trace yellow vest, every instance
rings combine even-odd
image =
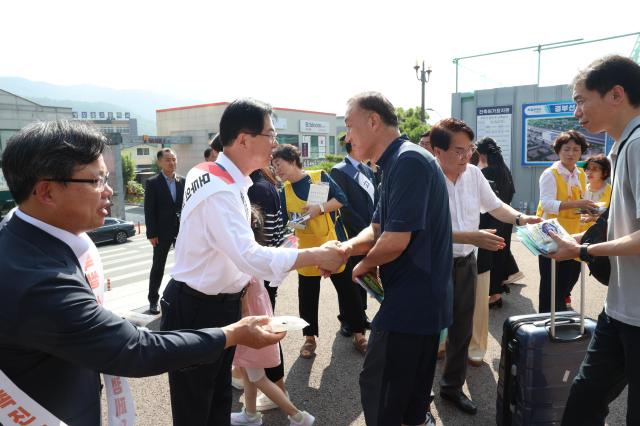
[[[611,198],[612,188],[610,184],[606,184],[605,188],[598,202],[603,202],[605,208],[608,208],[610,204]],[[591,223],[587,223],[583,224],[583,230],[586,230],[592,226],[595,222],[589,222]]]
[[[298,245],[300,249],[318,247],[328,241],[337,240],[337,236],[335,230],[335,225],[331,218],[330,213],[319,214],[319,215],[305,223],[306,229],[295,229],[295,234],[298,239]],[[302,214],[302,208],[306,205],[306,201],[297,197],[290,182],[287,180],[284,184],[284,191],[287,209],[287,213],[295,213]],[[297,269],[299,274],[305,276],[320,276],[320,270],[315,266],[310,266]],[[311,179],[312,183],[321,183],[321,170],[306,171]],[[342,265],[338,272],[344,271],[346,265]]]
[[[544,212],[541,203],[539,202],[536,215],[546,219],[557,218],[559,222],[566,230],[570,234],[578,233],[584,231],[584,226],[580,222],[580,216],[575,209],[568,209],[560,210],[558,215],[548,213],[544,216]],[[556,199],[560,201],[577,200],[581,199],[586,190],[586,176],[583,170],[578,167],[578,176],[580,188],[572,187],[572,194],[568,194],[567,183],[554,167],[552,170],[556,180]]]

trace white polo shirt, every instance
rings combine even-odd
[[[182,219],[175,247],[175,264],[170,274],[173,278],[204,294],[213,295],[224,293],[236,293],[242,290],[252,277],[273,282],[282,282],[295,263],[298,253],[298,249],[263,247],[256,242],[247,215],[247,207],[239,200],[249,200],[247,190],[252,184],[251,179],[243,174],[229,158],[220,152],[216,162],[229,173],[235,182],[231,184],[235,192],[222,191],[214,194],[198,204],[190,214]]]
[[[452,222],[452,231],[479,231],[480,214],[494,210],[498,208],[502,205],[502,201],[497,197],[491,188],[489,183],[482,173],[480,169],[472,164],[468,164],[465,171],[460,175],[455,183],[451,182],[445,174],[449,200],[449,206]],[[469,244],[459,244],[453,243],[453,254],[454,258],[467,256],[477,247]]]

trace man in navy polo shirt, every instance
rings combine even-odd
[[[367,425],[417,425],[432,424],[433,418],[427,412],[429,396],[434,376],[440,330],[450,325],[452,318],[452,236],[446,185],[443,174],[433,157],[401,135],[398,128],[398,121],[393,105],[380,93],[368,92],[357,95],[349,100],[345,120],[347,128],[347,140],[352,146],[352,156],[359,160],[370,159],[382,169],[382,182],[380,188],[380,199],[371,225],[355,237],[342,244],[351,255],[367,254],[352,271],[354,277],[373,271],[379,266],[385,297],[373,322],[369,345],[360,377],[361,399]]]

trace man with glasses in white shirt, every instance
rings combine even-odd
[[[180,230],[176,244],[175,263],[171,273],[172,277],[160,302],[163,313],[161,328],[167,330],[184,328],[219,327],[237,321],[241,315],[241,300],[245,288],[252,276],[269,282],[283,282],[290,270],[315,265],[333,272],[346,262],[346,255],[336,242],[330,242],[320,247],[300,250],[288,248],[263,247],[256,242],[250,224],[250,205],[247,190],[252,184],[249,174],[270,164],[272,150],[277,144],[277,135],[272,120],[272,110],[269,105],[252,99],[240,99],[231,103],[224,111],[220,121],[220,139],[223,149],[215,163],[201,163],[190,170],[186,179]],[[229,425],[232,400],[231,381],[231,365],[235,350],[230,348],[218,362],[203,364],[197,368],[169,373],[169,378],[174,425]]]
[[[475,150],[473,130],[461,120],[453,118],[447,118],[434,125],[431,130],[430,139],[435,155],[444,174],[449,196],[449,207],[452,221],[453,247],[453,322],[449,327],[444,371],[440,384],[443,399],[453,402],[458,409],[469,414],[476,414],[477,408],[473,401],[464,394],[462,390],[466,377],[469,347],[473,329],[474,308],[476,297],[476,291],[486,293],[484,306],[488,309],[489,283],[481,289],[476,290],[477,272],[476,258],[474,251],[475,247],[493,251],[502,249],[505,245],[503,238],[495,234],[495,230],[479,229],[480,213],[487,212],[500,221],[520,225],[539,222],[539,218],[522,214],[501,201],[492,190],[489,183],[477,167],[469,164],[469,160]],[[484,319],[488,322],[488,313]]]

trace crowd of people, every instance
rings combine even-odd
[[[149,286],[150,312],[162,314],[159,333],[136,327],[102,307],[104,276],[100,255],[85,232],[103,224],[112,191],[102,153],[107,139],[97,130],[80,122],[56,121],[31,124],[12,137],[2,155],[3,172],[18,208],[0,233],[0,379],[24,391],[30,403],[69,425],[100,425],[100,372],[111,376],[136,377],[168,372],[173,425],[261,425],[261,410],[278,407],[287,414],[291,425],[314,425],[315,416],[297,407],[285,387],[281,340],[285,334],[270,329],[279,286],[291,270],[297,270],[299,315],[307,324],[298,356],[310,360],[319,349],[317,345],[321,277],[329,277],[337,293],[340,331],[365,358],[359,378],[361,403],[367,425],[435,425],[429,409],[439,349],[444,349],[444,369],[439,381],[439,396],[467,414],[474,415],[479,408],[463,391],[468,365],[481,366],[487,349],[489,308],[501,308],[508,284],[523,277],[510,250],[512,228],[556,218],[573,239],[552,235],[559,248],[552,255],[539,257],[540,282],[538,312],[551,310],[551,258],[557,260],[555,310],[567,310],[583,263],[608,255],[611,265],[608,296],[587,353],[572,386],[563,419],[563,425],[603,425],[610,404],[628,384],[627,424],[640,424],[637,388],[640,378],[634,366],[640,336],[640,291],[634,281],[640,270],[640,67],[626,57],[610,56],[597,60],[577,75],[572,85],[579,125],[593,133],[606,132],[616,141],[608,158],[601,154],[580,162],[589,144],[574,128],[561,133],[552,145],[559,158],[539,176],[540,200],[536,216],[517,211],[509,205],[518,189],[495,141],[487,137],[475,143],[475,134],[466,122],[452,117],[437,122],[416,144],[401,134],[394,106],[379,92],[360,93],[347,101],[345,146],[348,155],[329,172],[303,169],[299,150],[291,145],[278,145],[270,105],[253,99],[237,99],[224,110],[215,140],[185,178],[176,174],[177,154],[167,147],[157,153],[161,173],[146,185],[147,236],[154,250]],[[385,295],[371,323],[366,316],[367,295],[353,280],[368,273],[379,277]],[[608,242],[581,244],[582,236],[603,213],[608,219]],[[175,246],[175,264],[162,298],[158,293],[169,247]],[[243,410],[232,414],[232,383],[246,392]],[[296,238],[285,238],[288,224]]]

